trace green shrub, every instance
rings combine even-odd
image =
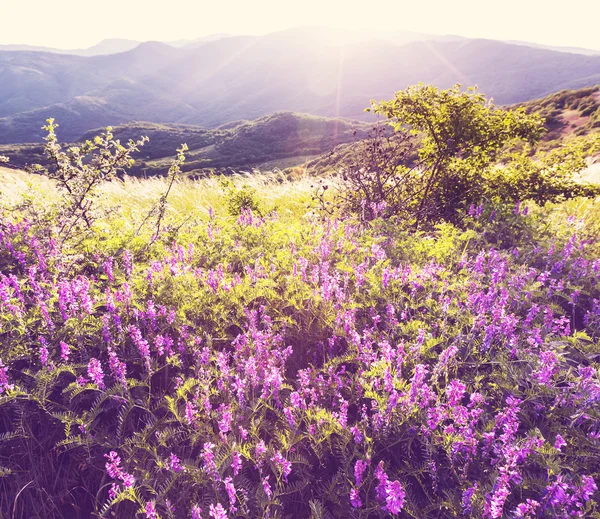
[[[508,110],[497,108],[475,89],[461,90],[459,84],[450,90],[439,90],[432,86],[418,85],[396,93],[394,99],[372,104],[370,111],[385,116],[394,132],[379,130],[365,143],[359,143],[352,161],[344,168],[341,187],[337,195],[337,206],[343,212],[359,215],[361,219],[368,220],[382,216],[417,228],[428,228],[443,221],[460,225],[469,207],[499,197],[503,203],[514,204],[525,199],[541,203],[577,196],[593,196],[599,192],[596,187],[583,186],[573,180],[573,175],[585,167],[584,156],[599,147],[597,140],[563,150],[540,161],[539,155],[533,158],[531,148],[526,146],[522,153],[510,154],[509,150],[520,142],[536,143],[542,134],[542,121],[538,116],[525,114],[524,109]]]
[[[220,180],[221,186],[225,194],[225,202],[227,206],[229,214],[233,216],[240,216],[245,210],[249,210],[258,215],[262,215],[261,205],[257,195],[257,190],[247,184],[243,184],[237,188],[230,179],[223,177]]]

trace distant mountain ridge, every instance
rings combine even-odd
[[[140,45],[149,41],[136,40],[121,38],[109,38],[87,48],[71,49],[62,49],[50,47],[21,44],[10,44],[0,45],[0,51],[14,51],[47,52],[58,54],[85,56],[109,55],[129,51]],[[395,44],[401,45],[417,41],[448,41],[465,39],[461,36],[449,35],[437,35],[407,31],[386,31],[382,32],[366,31],[357,31],[337,29],[327,29],[327,33],[334,34],[336,39],[342,38],[346,43],[378,39],[382,39]],[[193,39],[185,39],[166,41],[162,42],[174,47],[191,49],[212,41],[234,36],[240,36],[227,33],[216,33]],[[299,28],[310,30],[321,27],[305,27]]]
[[[600,83],[600,56],[588,56],[487,40],[473,40],[450,36],[398,45],[389,41],[389,35],[365,40],[353,33],[331,31],[316,27],[306,27],[260,36],[229,36],[177,48],[161,42],[147,42],[121,53],[89,57],[26,51],[0,51],[0,144],[40,142],[44,134],[40,128],[49,117],[59,122],[58,137],[71,142],[90,129],[140,120],[161,123],[189,124],[215,128],[232,121],[253,120],[278,111],[291,111],[323,116],[365,119],[364,109],[371,99],[389,98],[396,91],[421,81],[445,88],[459,82],[466,86],[475,84],[498,104],[510,104],[538,98],[560,90],[586,87]]]
[[[513,44],[531,47],[538,48],[560,52],[585,55],[590,56],[596,56],[600,55],[600,50],[595,49],[591,49],[579,47],[565,46],[556,46],[540,44],[530,42],[514,40],[506,40],[505,43]]]
[[[19,44],[0,45],[0,51],[48,52],[55,54],[61,54],[92,57],[90,56],[110,55],[129,51],[147,42],[145,41],[117,38],[113,38],[103,40],[97,44],[87,48],[77,49],[62,49],[42,46],[38,46]],[[218,33],[191,40],[180,40],[163,42],[173,47],[180,48],[193,48],[210,41],[214,41],[231,36],[226,33]]]
[[[109,55],[128,51],[148,41],[136,40],[121,38],[109,38],[87,48],[73,49],[62,49],[43,46],[20,44],[10,44],[0,45],[0,51],[15,51],[48,52],[58,54],[64,54],[86,56]],[[356,31],[336,29],[328,29],[328,31],[346,35],[346,43],[351,41],[358,42],[379,39],[398,45],[403,45],[418,41],[457,41],[470,39],[462,36],[450,34],[440,35],[399,30],[395,31]],[[573,46],[560,46],[543,44],[520,40],[498,40],[507,43],[561,52],[579,54],[591,56],[600,54],[600,50]],[[194,39],[184,39],[167,41],[163,42],[177,48],[195,48],[208,42],[234,36],[228,33],[215,33]]]

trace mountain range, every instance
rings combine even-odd
[[[449,34],[445,35],[440,35],[401,30],[389,31],[345,30],[328,28],[327,32],[336,34],[336,39],[342,39],[345,43],[358,42],[379,39],[399,45],[406,44],[417,41],[455,41],[467,39],[461,36]],[[0,45],[0,51],[34,51],[85,56],[92,56],[114,54],[131,50],[143,43],[145,41],[120,38],[109,38],[87,48],[67,49],[19,44]],[[588,55],[600,55],[600,50],[569,46],[554,46],[519,40],[501,40],[508,43],[569,53]],[[216,33],[194,39],[182,39],[163,42],[169,45],[178,48],[195,48],[205,43],[233,36],[227,33]]]
[[[103,40],[97,44],[87,48],[75,49],[62,49],[49,47],[28,45],[24,44],[16,44],[0,45],[0,51],[19,51],[42,52],[48,52],[56,54],[62,54],[82,56],[94,56],[115,54],[132,50],[144,42],[137,40],[118,38],[112,38]],[[210,41],[215,41],[231,35],[224,33],[217,33],[192,40],[185,39],[163,42],[169,45],[178,48],[193,48]]]
[[[600,56],[563,52],[513,43],[448,36],[432,37],[415,33],[371,34],[367,36],[316,27],[305,27],[258,36],[235,36],[217,35],[204,41],[178,42],[178,46],[157,42],[142,43],[124,52],[90,56],[23,50],[0,50],[0,144],[40,142],[44,134],[41,128],[47,118],[54,118],[60,126],[57,132],[60,140],[72,142],[91,129],[137,121],[194,125],[215,128],[231,121],[256,119],[279,111],[293,111],[322,116],[367,119],[363,111],[370,101],[390,98],[394,92],[419,82],[431,83],[439,87],[448,87],[458,82],[466,86],[475,84],[498,104],[512,104],[538,98],[559,90],[585,87],[600,83]]]

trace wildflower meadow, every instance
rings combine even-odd
[[[459,146],[432,133],[442,149],[426,143],[422,169],[392,167],[427,187],[418,204],[418,228],[388,214],[389,180],[366,190],[356,213],[334,214],[328,209],[342,178],[258,174],[230,179],[181,179],[186,148],[181,147],[167,177],[142,181],[116,175],[131,165],[130,156],[145,140],[123,146],[109,134],[63,152],[49,121],[46,150],[56,167],[44,176],[3,171],[0,203],[0,518],[274,519],[279,518],[481,518],[486,519],[599,517],[600,437],[600,204],[560,166],[570,152],[550,163],[551,175],[523,154],[515,170],[495,168],[492,158],[506,139],[505,122],[524,114],[499,115],[481,102],[473,107],[457,88],[445,97],[458,101],[457,115],[469,108],[504,139],[486,155],[481,133],[464,134]],[[469,164],[495,176],[479,187],[481,200],[463,207],[451,204],[456,178],[479,178]],[[406,208],[413,195],[401,180],[391,185]],[[360,167],[351,181],[362,187],[370,171]],[[456,126],[442,103],[442,130]],[[499,182],[511,196],[487,196]],[[520,186],[527,186],[532,197],[514,202]],[[429,162],[432,181],[422,174]]]

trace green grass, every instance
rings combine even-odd
[[[246,185],[256,190],[259,203],[265,211],[276,210],[281,220],[289,220],[308,217],[313,213],[308,207],[311,200],[314,178],[305,175],[293,180],[281,173],[256,173],[238,174],[229,177],[236,189]],[[133,225],[143,219],[167,188],[167,180],[163,177],[144,179],[126,177],[121,181],[117,180],[103,184],[97,192],[99,204],[106,208],[116,207],[120,214]],[[183,217],[199,218],[206,219],[210,207],[218,215],[223,216],[227,214],[227,208],[224,202],[224,191],[220,184],[220,177],[213,176],[197,180],[182,179],[176,182],[169,195],[167,208],[168,214],[176,220]],[[45,204],[58,202],[60,194],[51,180],[46,177],[0,167],[0,203],[6,207],[14,206],[24,195],[28,195],[35,204]]]

